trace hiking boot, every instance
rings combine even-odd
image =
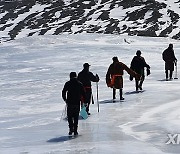
[[[70,128],[69,131],[69,135],[72,135],[73,131],[74,133],[74,128]]]
[[[71,135],[72,135],[73,132],[71,131],[70,130],[68,134]]]
[[[139,89],[142,90],[142,86],[139,86]]]
[[[74,131],[74,135],[78,135],[78,134],[77,130],[75,133]]]

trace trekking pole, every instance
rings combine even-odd
[[[177,74],[177,61],[175,64],[176,66],[175,75],[174,79],[178,79]]]
[[[98,111],[99,113],[99,101],[98,98],[99,100],[98,96],[99,98],[98,89],[98,82],[96,82],[97,94],[97,99]]]

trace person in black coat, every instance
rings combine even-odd
[[[91,66],[87,63],[84,63],[83,65],[83,69],[78,75],[78,80],[82,83],[85,90],[86,96],[86,98],[84,102],[86,106],[86,111],[88,114],[89,115],[90,115],[89,110],[89,106],[91,101],[92,95],[91,81],[94,82],[99,82],[99,76],[97,74],[95,75],[91,72],[89,70],[89,66]]]
[[[142,89],[142,85],[145,78],[144,67],[148,68],[147,69],[147,75],[151,74],[150,73],[150,67],[146,62],[144,58],[144,57],[141,56],[141,52],[142,51],[138,50],[137,49],[136,56],[134,56],[131,62],[131,64],[130,68],[140,75],[140,80],[135,80],[136,90],[137,92],[139,88],[141,91]],[[134,78],[130,77],[130,81],[131,80]]]
[[[169,44],[169,47],[163,51],[165,52],[162,53],[162,57],[165,62],[165,68],[166,80],[168,80],[168,77],[171,81],[173,73],[174,69],[174,63],[176,66],[177,60],[175,56],[173,48],[173,44]],[[169,74],[168,72],[169,70]]]
[[[74,135],[78,135],[77,129],[78,127],[78,121],[80,109],[80,104],[82,96],[84,99],[85,97],[85,92],[82,83],[77,80],[77,77],[76,72],[71,72],[70,75],[70,80],[67,82],[66,82],[62,91],[62,97],[65,102],[66,102],[67,106],[67,114],[69,126],[69,135],[73,135],[72,134],[74,131]]]

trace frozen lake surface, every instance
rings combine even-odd
[[[167,134],[180,134],[180,97],[179,93],[180,89],[180,81],[175,79],[171,81],[162,81],[165,77],[164,68],[164,62],[161,55],[163,50],[167,48],[169,43],[173,43],[175,52],[177,59],[180,59],[180,45],[179,41],[166,38],[135,37],[112,35],[86,34],[80,34],[78,35],[39,36],[24,38],[0,44],[0,120],[0,150],[2,154],[84,154],[107,154],[111,153],[118,154],[166,154],[179,153],[180,149],[180,145],[166,144],[169,139]],[[100,76],[99,89],[99,93],[100,113],[97,112],[96,84],[93,82],[93,92],[95,104],[90,106],[91,116],[86,120],[79,120],[79,135],[76,139],[67,137],[68,131],[68,124],[63,118],[65,104],[62,99],[61,93],[64,83],[69,80],[69,73],[72,71],[80,72],[85,61],[91,64],[90,71]],[[151,75],[146,78],[143,87],[144,91],[140,93],[135,93],[135,85],[134,81],[129,81],[129,76],[125,71],[124,78],[124,84],[123,95],[126,100],[122,102],[118,101],[118,96],[116,102],[112,104],[112,90],[106,86],[105,79],[106,72],[112,61],[112,56],[118,56],[119,60],[129,66],[131,61],[137,50],[141,50],[143,56],[151,67]]]

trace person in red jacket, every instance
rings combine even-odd
[[[77,129],[78,127],[78,121],[80,109],[80,104],[82,96],[85,100],[85,92],[82,83],[77,80],[77,77],[76,72],[71,72],[70,75],[70,80],[66,82],[62,91],[62,97],[65,102],[66,102],[67,106],[67,114],[69,126],[69,135],[73,135],[72,134],[74,131],[74,135],[78,135]]]
[[[172,79],[172,77],[174,69],[174,65],[178,64],[177,63],[177,60],[175,56],[173,48],[173,44],[169,44],[169,47],[163,51],[165,52],[162,53],[162,57],[165,62],[165,68],[166,80],[170,79],[171,81]]]
[[[106,82],[107,86],[113,88],[113,100],[116,99],[116,89],[119,89],[120,96],[120,100],[124,100],[123,95],[122,97],[123,91],[122,93],[123,85],[123,78],[124,70],[129,74],[134,77],[138,80],[139,79],[139,75],[124,64],[125,63],[119,62],[118,57],[114,57],[112,58],[113,62],[112,65],[111,63],[106,74]]]

